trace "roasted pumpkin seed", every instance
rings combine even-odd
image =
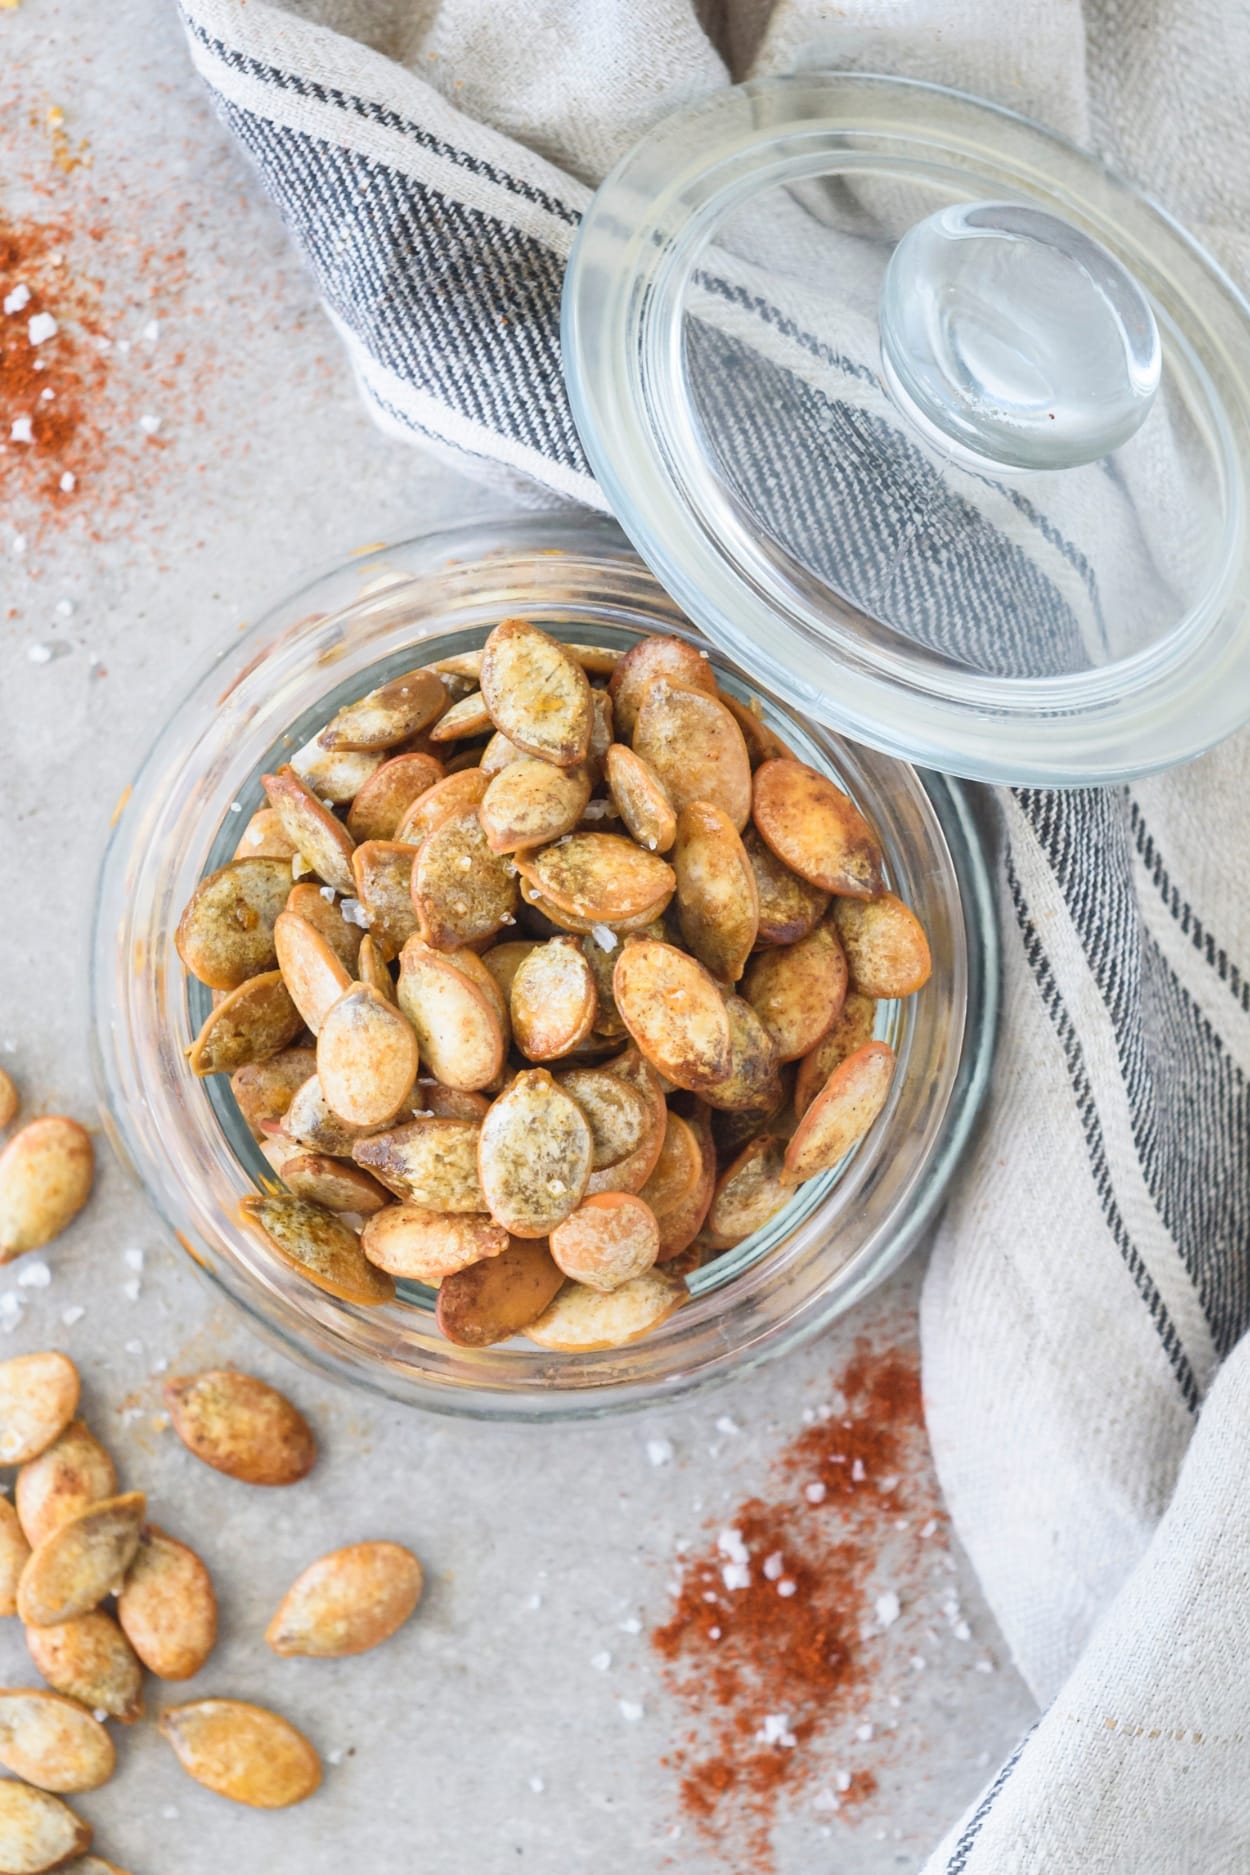
[[[654,1170],[642,1188],[641,1195],[656,1216],[663,1216],[681,1206],[695,1189],[701,1176],[703,1161],[697,1134],[680,1115],[670,1112],[667,1117],[664,1139]]]
[[[523,619],[506,619],[491,632],[483,649],[480,677],[482,696],[494,726],[525,753],[564,767],[574,767],[587,758],[592,724],[591,692],[585,671],[565,647]]]
[[[488,1207],[479,1182],[477,1160],[480,1127],[478,1122],[447,1118],[421,1118],[356,1143],[352,1157],[405,1202],[431,1212],[483,1213]]]
[[[233,1369],[208,1369],[192,1375],[170,1377],[164,1384],[163,1395],[176,1434],[191,1453],[210,1467],[240,1481],[262,1486],[283,1486],[299,1482],[313,1467],[317,1450],[315,1437],[306,1420],[285,1396],[259,1378]]]
[[[7,1498],[0,1497],[0,1617],[16,1614],[18,1581],[30,1553],[31,1546],[23,1531],[16,1511]]]
[[[576,833],[554,845],[517,856],[517,868],[544,899],[579,918],[608,924],[640,916],[659,916],[677,884],[673,870],[662,858],[646,853],[621,835],[593,833]]]
[[[290,766],[301,781],[318,800],[336,805],[349,802],[377,770],[384,758],[382,753],[327,750],[315,737],[291,755]]]
[[[451,705],[430,732],[430,741],[439,745],[461,739],[477,737],[490,731],[492,727],[491,717],[480,691],[473,692]]]
[[[566,910],[540,893],[522,873],[520,884],[522,902],[546,922],[537,926],[549,935],[562,930],[581,936],[593,936],[598,943],[607,935],[619,938],[637,932],[651,933],[658,926],[662,930],[661,918],[672,894],[667,890],[661,898],[631,918],[618,917],[608,918],[583,916]],[[518,871],[528,857],[521,854],[518,858]]]
[[[329,1156],[305,1153],[291,1155],[288,1146],[287,1155],[280,1161],[279,1174],[291,1194],[336,1212],[351,1212],[363,1217],[371,1214],[389,1201],[387,1195],[375,1180],[357,1166]]]
[[[435,949],[450,950],[488,938],[514,920],[518,895],[516,878],[510,861],[492,852],[475,809],[446,819],[422,841],[413,869],[412,896],[422,937]]]
[[[577,1206],[585,1192],[591,1169],[593,1149],[590,1127],[577,1103],[541,1068],[520,1073],[492,1105],[480,1129],[478,1149],[479,1180],[490,1214],[513,1235],[525,1238],[544,1237]]]
[[[429,1073],[448,1086],[469,1091],[490,1085],[503,1066],[505,1039],[499,1014],[481,985],[469,979],[448,956],[415,939],[408,942],[401,953],[397,992],[398,1004],[417,1036],[421,1060]]]
[[[302,1572],[285,1595],[266,1631],[267,1644],[278,1654],[336,1658],[364,1653],[393,1636],[414,1612],[423,1590],[421,1563],[410,1550],[393,1542],[369,1541],[341,1548],[319,1559]]]
[[[919,991],[930,978],[932,965],[928,939],[914,912],[893,893],[886,892],[868,902],[843,898],[835,901],[833,915],[855,988],[862,994],[876,998],[904,997]]]
[[[449,773],[415,800],[403,816],[391,837],[401,843],[418,845],[443,822],[477,808],[485,794],[488,780],[479,767],[471,767],[455,773]]]
[[[510,1006],[511,987],[521,963],[536,947],[538,941],[530,939],[506,940],[496,944],[482,954],[480,961],[495,982],[505,1007]]]
[[[0,1152],[0,1264],[50,1242],[68,1227],[90,1196],[94,1173],[94,1154],[90,1136],[79,1123],[65,1116],[49,1115],[29,1121],[14,1134]]]
[[[362,1250],[372,1263],[392,1276],[437,1286],[443,1278],[483,1259],[499,1255],[508,1248],[509,1232],[486,1215],[430,1210],[408,1202],[388,1205],[367,1219],[361,1235]]]
[[[800,762],[785,759],[765,762],[756,770],[753,785],[753,812],[755,824],[766,843],[784,864],[814,886],[830,893],[868,899],[884,890],[882,851],[876,834],[854,803],[826,777]]]
[[[734,718],[743,734],[752,768],[759,766],[765,760],[784,758],[793,759],[792,751],[762,719],[758,703],[753,699],[750,704],[744,704],[729,692],[721,691],[721,700]]]
[[[687,1122],[698,1144],[701,1156],[701,1170],[693,1188],[681,1201],[656,1216],[661,1238],[657,1262],[666,1263],[683,1253],[702,1229],[712,1200],[716,1176],[715,1150],[706,1109],[697,1105]]]
[[[895,1066],[894,1052],[885,1043],[869,1042],[840,1063],[808,1107],[786,1148],[783,1174],[791,1185],[833,1168],[865,1136],[884,1107],[889,1094]]]
[[[325,1015],[353,981],[352,975],[322,934],[305,919],[294,913],[284,911],[275,923],[276,949],[283,982],[296,1009],[313,1034],[317,1034]]]
[[[578,940],[571,936],[553,938],[534,948],[519,966],[511,990],[511,1026],[517,1046],[530,1060],[545,1061],[560,1058],[572,1052],[590,1033],[598,1005],[593,974]]]
[[[75,1701],[56,1693],[27,1688],[0,1690],[0,1764],[19,1778],[43,1791],[66,1793],[95,1789],[107,1782],[115,1767],[116,1751],[104,1725]]]
[[[642,847],[652,852],[666,853],[672,846],[677,835],[677,817],[667,790],[656,771],[627,745],[613,743],[606,752],[606,778],[613,802],[631,837]]]
[[[848,975],[845,956],[832,928],[823,924],[795,944],[761,951],[753,960],[743,980],[743,994],[775,1040],[780,1061],[791,1061],[809,1053],[837,1019],[846,996]]]
[[[583,1353],[607,1350],[631,1344],[656,1331],[688,1297],[685,1285],[662,1270],[653,1269],[606,1294],[577,1283],[566,1284],[541,1316],[526,1327],[525,1337],[542,1348],[560,1352]]]
[[[653,683],[642,701],[632,739],[633,750],[656,772],[678,813],[694,801],[705,801],[722,809],[737,831],[743,830],[751,814],[752,790],[750,762],[740,727],[718,697],[663,681]]]
[[[20,1097],[15,1083],[6,1070],[0,1067],[0,1131],[8,1127],[18,1115],[20,1108]]]
[[[144,1667],[161,1679],[178,1682],[194,1676],[206,1662],[216,1641],[217,1603],[209,1571],[194,1551],[152,1524],[143,1528],[137,1553],[117,1602],[117,1616],[123,1631]]]
[[[322,935],[349,973],[356,974],[360,947],[364,933],[359,923],[351,923],[344,917],[340,902],[329,888],[306,883],[293,885],[284,910],[301,916]]]
[[[237,1105],[254,1138],[264,1139],[266,1123],[284,1120],[297,1090],[315,1073],[315,1049],[303,1046],[293,1046],[263,1060],[245,1065],[231,1076],[231,1090]]]
[[[275,965],[274,924],[285,905],[291,885],[291,865],[287,859],[268,857],[237,859],[201,880],[182,915],[174,937],[179,956],[189,972],[210,987],[229,990]]]
[[[416,934],[417,920],[412,898],[413,865],[418,849],[405,843],[386,841],[367,841],[357,846],[351,858],[358,900],[368,921],[370,932],[391,956],[397,955],[407,939]]]
[[[48,1351],[17,1356],[0,1363],[0,1465],[22,1465],[37,1456],[57,1440],[73,1418],[79,1400],[80,1382],[75,1364],[63,1353]]]
[[[232,1801],[252,1807],[270,1809],[287,1807],[308,1798],[321,1783],[321,1766],[315,1749],[299,1730],[275,1712],[238,1700],[206,1699],[161,1711],[158,1727],[189,1775],[207,1788]]]
[[[577,1210],[553,1229],[549,1241],[551,1257],[570,1279],[605,1294],[644,1274],[654,1266],[660,1246],[660,1234],[654,1213],[642,1197],[618,1192],[587,1196]]]
[[[414,804],[445,776],[444,766],[438,758],[428,753],[408,752],[385,760],[354,796],[346,818],[347,830],[357,842],[394,839],[400,823]]]
[[[51,1687],[94,1712],[101,1712],[126,1724],[134,1723],[143,1716],[142,1671],[133,1650],[112,1615],[97,1610],[47,1628],[26,1627],[25,1640],[36,1669]]]
[[[146,1498],[142,1492],[134,1492],[93,1503],[59,1525],[34,1549],[18,1585],[18,1615],[25,1624],[44,1628],[90,1612],[121,1585],[138,1547],[140,1529],[146,1512]]]
[[[294,856],[296,849],[282,827],[280,819],[272,808],[266,807],[254,812],[243,831],[232,857],[236,860],[247,858],[271,858],[287,862],[286,877],[290,877],[290,861]]]
[[[261,776],[262,785],[287,834],[311,869],[327,884],[345,896],[353,895],[354,883],[350,861],[355,842],[346,828],[303,783],[289,763],[274,774]]]
[[[477,1125],[489,1109],[489,1101],[480,1093],[450,1088],[434,1080],[420,1079],[412,1099],[413,1118],[433,1117],[467,1120]]]
[[[371,1130],[349,1125],[334,1114],[326,1100],[318,1078],[315,1074],[296,1091],[282,1125],[286,1134],[299,1145],[310,1151],[333,1156],[350,1157],[355,1143]]]
[[[757,938],[759,906],[754,872],[742,841],[727,815],[718,807],[702,800],[685,805],[678,820],[673,860],[676,877],[676,901],[681,934],[687,946],[720,982],[731,983],[740,979]]]
[[[289,991],[282,971],[275,969],[253,977],[230,992],[209,1013],[189,1050],[188,1061],[193,1073],[202,1078],[223,1073],[232,1075],[250,1064],[267,1059],[285,1049],[301,1031],[305,1022]]]
[[[392,1003],[396,1002],[396,987],[381,948],[373,937],[366,933],[362,939],[357,966],[357,975],[360,981],[367,984]]]
[[[720,1250],[731,1248],[763,1227],[792,1197],[794,1188],[782,1180],[785,1142],[763,1134],[750,1142],[726,1169],[716,1187],[705,1228],[714,1247]]]
[[[560,1085],[577,1103],[589,1123],[592,1137],[592,1173],[617,1164],[637,1151],[649,1137],[652,1123],[650,1104],[638,1088],[607,1069],[578,1068],[562,1073],[558,1078]]]
[[[324,1016],[317,1041],[317,1074],[330,1108],[350,1125],[362,1127],[386,1125],[405,1107],[418,1075],[418,1042],[411,1025],[399,1009],[371,987],[359,982],[351,986]]]
[[[436,1318],[444,1337],[458,1345],[481,1349],[511,1339],[541,1314],[564,1283],[564,1274],[553,1261],[545,1241],[513,1239],[500,1255],[476,1263],[446,1277],[439,1285]]]
[[[732,1065],[730,1026],[721,994],[713,978],[698,961],[670,944],[638,938],[624,946],[614,969],[614,992],[617,1006],[630,1034],[651,1065],[674,1084],[693,1091],[725,1079]]]
[[[88,1847],[92,1836],[91,1828],[55,1796],[13,1779],[0,1781],[0,1868],[7,1875],[37,1875],[61,1866]]]
[[[759,907],[757,942],[760,946],[787,945],[806,937],[825,914],[830,902],[830,894],[814,886],[794,872],[776,856],[754,826],[749,826],[743,835],[743,844],[754,875]]]
[[[632,739],[640,708],[646,696],[657,682],[666,681],[716,696],[716,680],[709,661],[695,646],[675,637],[647,636],[631,647],[618,662],[610,678],[609,687],[618,735],[624,740]]]
[[[325,750],[387,750],[413,737],[439,719],[447,706],[447,692],[436,671],[419,667],[392,678],[373,691],[340,709],[317,739]]]
[[[875,1000],[852,989],[847,995],[841,1013],[830,1030],[799,1064],[793,1095],[795,1115],[800,1119],[839,1063],[873,1038],[877,1012]]]
[[[289,1265],[296,1269],[327,1294],[363,1306],[379,1306],[394,1299],[394,1285],[369,1263],[361,1251],[359,1239],[339,1218],[325,1208],[283,1193],[244,1198],[240,1205],[240,1217]]]
[[[731,1044],[731,1063],[728,1075],[702,1089],[702,1096],[712,1106],[723,1111],[743,1111],[761,1106],[771,1111],[779,1104],[779,1049],[772,1033],[750,1004],[739,995],[731,994],[725,997],[725,1009],[730,1028]]]
[[[589,799],[592,784],[585,768],[562,769],[535,757],[521,757],[493,776],[478,809],[479,817],[489,845],[497,854],[507,854],[523,847],[545,845],[575,828]]]

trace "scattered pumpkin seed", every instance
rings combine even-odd
[[[17,1356],[0,1363],[0,1464],[21,1465],[38,1456],[58,1438],[74,1417],[80,1393],[80,1379],[74,1363],[61,1352],[47,1351]]]
[[[481,1188],[491,1215],[513,1235],[525,1238],[544,1237],[576,1208],[585,1192],[591,1169],[593,1150],[590,1126],[578,1105],[543,1068],[520,1072],[491,1106],[479,1132],[478,1163]]]
[[[885,1043],[869,1042],[840,1063],[808,1107],[786,1148],[783,1174],[790,1185],[832,1169],[869,1130],[887,1102],[895,1065],[894,1052]]]
[[[355,1143],[352,1157],[406,1203],[434,1212],[473,1213],[487,1210],[478,1175],[479,1122],[458,1119],[424,1117]]]
[[[161,1711],[158,1727],[189,1775],[210,1790],[236,1803],[263,1809],[285,1808],[310,1796],[321,1783],[321,1764],[313,1746],[293,1724],[271,1711],[239,1700],[206,1699]]]
[[[223,1073],[232,1075],[247,1065],[270,1058],[287,1047],[301,1031],[305,1022],[289,991],[282,970],[275,969],[256,976],[227,993],[206,1018],[187,1056],[191,1069],[199,1078]]]
[[[87,1202],[93,1184],[94,1154],[90,1136],[79,1123],[65,1116],[49,1115],[29,1121],[14,1134],[0,1152],[0,1264],[47,1244],[64,1231]]]
[[[566,1280],[543,1240],[513,1238],[499,1255],[471,1265],[444,1278],[439,1286],[436,1319],[444,1336],[457,1345],[481,1349],[510,1339],[522,1331],[544,1311]]]
[[[133,1492],[93,1503],[58,1525],[33,1551],[18,1585],[18,1615],[27,1626],[48,1627],[91,1611],[120,1586],[137,1551],[140,1530],[147,1508],[143,1492]]]
[[[306,1420],[285,1396],[259,1378],[233,1369],[212,1369],[189,1375],[168,1378],[162,1393],[176,1434],[191,1453],[208,1466],[242,1482],[265,1486],[286,1486],[300,1481],[313,1467],[317,1450],[315,1437]]]
[[[688,1297],[685,1285],[662,1270],[653,1269],[606,1294],[577,1283],[566,1284],[541,1316],[527,1326],[524,1336],[539,1347],[558,1352],[584,1353],[608,1350],[631,1344],[656,1331]]]
[[[877,896],[884,888],[882,852],[875,833],[853,802],[831,780],[798,761],[784,759],[765,762],[756,770],[753,783],[753,813],[756,826],[766,843],[784,864],[815,887],[830,893],[868,899]]]
[[[540,757],[561,767],[574,767],[587,758],[593,715],[589,682],[579,662],[565,647],[527,621],[515,618],[505,620],[491,632],[483,649],[480,678],[482,698],[495,727],[526,754]]]
[[[54,1693],[31,1688],[0,1689],[0,1762],[17,1777],[44,1791],[67,1793],[100,1788],[112,1774],[117,1754],[106,1728],[76,1701]]]
[[[16,1511],[7,1498],[0,1497],[0,1617],[16,1614],[18,1581],[30,1553],[30,1544],[23,1531]]]
[[[39,1875],[62,1865],[90,1845],[92,1829],[55,1796],[14,1780],[0,1781],[0,1868],[7,1875]]]
[[[306,1568],[286,1593],[266,1631],[267,1644],[278,1654],[336,1658],[366,1652],[393,1636],[415,1611],[424,1584],[420,1562],[410,1550],[393,1542],[373,1541],[353,1544],[326,1555]]]
[[[190,973],[211,988],[229,990],[275,965],[274,924],[285,905],[291,885],[291,867],[288,860],[270,857],[240,858],[206,876],[198,885],[182,915],[174,937],[179,956]]]
[[[179,1681],[192,1677],[205,1665],[215,1643],[217,1628],[217,1603],[209,1571],[197,1553],[152,1524],[143,1528],[138,1548],[117,1604],[118,1622],[143,1666],[162,1680]]]
[[[394,1286],[364,1257],[358,1236],[328,1209],[283,1193],[244,1198],[239,1206],[242,1219],[290,1266],[300,1271],[320,1289],[336,1298],[363,1306],[378,1306],[394,1300]]]
[[[99,1609],[48,1628],[26,1627],[26,1643],[36,1669],[52,1688],[94,1712],[101,1712],[126,1724],[134,1723],[143,1716],[142,1672],[139,1662],[114,1618]]]

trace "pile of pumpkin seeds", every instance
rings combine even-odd
[[[523,1335],[546,1350],[615,1348],[651,1333],[687,1298],[687,1275],[763,1227],[803,1181],[836,1166],[883,1112],[896,1062],[874,1036],[876,1001],[915,993],[930,977],[929,945],[914,912],[885,887],[880,839],[849,796],[791,752],[753,710],[719,689],[710,661],[684,638],[647,636],[623,654],[557,641],[528,620],[507,618],[478,650],[404,673],[343,708],[263,784],[268,802],[244,828],[234,859],[198,885],[176,933],[185,968],[214,991],[214,1006],[188,1054],[197,1075],[229,1074],[235,1101],[280,1182],[243,1202],[243,1216],[273,1253],[329,1294],[365,1306],[390,1302],[397,1277],[438,1288],[437,1320],[449,1340],[472,1349]]]

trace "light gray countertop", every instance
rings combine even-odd
[[[660,1764],[689,1721],[661,1684],[645,1632],[664,1618],[677,1544],[705,1542],[746,1495],[776,1490],[776,1457],[829,1395],[857,1337],[914,1352],[915,1263],[835,1334],[715,1394],[647,1416],[565,1428],[503,1427],[437,1420],[337,1389],[264,1348],[204,1287],[101,1145],[97,1194],[88,1212],[46,1255],[48,1286],[18,1285],[21,1263],[4,1274],[25,1307],[0,1354],[60,1345],[81,1365],[88,1417],[116,1454],[126,1483],[149,1490],[157,1519],[201,1549],[213,1568],[223,1608],[223,1640],[192,1692],[227,1692],[273,1704],[306,1728],[329,1760],[324,1790],[304,1808],[270,1816],[234,1809],[187,1780],[150,1724],[120,1735],[120,1774],[78,1805],[97,1825],[99,1850],[138,1875],[218,1875],[223,1868],[323,1875],[349,1867],[495,1875],[521,1867],[561,1875],[592,1865],[745,1872],[732,1853],[710,1853],[676,1811],[674,1775]],[[173,8],[156,0],[25,0],[0,16],[0,211],[9,222],[66,220],[65,277],[95,276],[107,387],[91,405],[101,428],[70,502],[30,501],[0,456],[0,838],[7,889],[0,927],[0,1059],[21,1083],[30,1109],[93,1113],[86,1047],[88,914],[111,809],[149,740],[217,643],[303,574],[364,544],[498,509],[498,500],[370,427],[309,283],[188,67]],[[847,1819],[813,1810],[810,1786],[776,1831],[778,1874],[866,1875],[915,1865],[1033,1715],[960,1553],[940,1526],[922,1554],[916,1522],[883,1541],[879,1586],[904,1585],[902,1615],[877,1649],[880,1671],[851,1714],[808,1745],[829,1782],[841,1767],[871,1769],[879,1793]],[[247,1366],[284,1386],[315,1422],[324,1455],[309,1481],[285,1494],[250,1491],[197,1465],[159,1424],[159,1362],[175,1369],[226,1361]],[[387,1649],[355,1661],[277,1661],[260,1642],[266,1618],[297,1569],[326,1549],[368,1534],[410,1542],[427,1565],[428,1593],[416,1619]],[[34,1680],[16,1622],[0,1623],[0,1678]],[[647,1441],[671,1441],[671,1460],[653,1464]],[[145,1252],[137,1296],[126,1250]],[[933,1489],[918,1460],[916,1492]]]

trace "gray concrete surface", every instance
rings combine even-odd
[[[916,1268],[825,1341],[718,1394],[654,1416],[559,1430],[439,1422],[333,1388],[261,1347],[200,1284],[104,1150],[91,1210],[47,1253],[48,1286],[20,1285],[22,1265],[4,1274],[23,1311],[0,1355],[56,1344],[81,1364],[89,1416],[163,1523],[199,1546],[214,1568],[224,1611],[222,1644],[191,1692],[228,1692],[277,1705],[305,1727],[329,1759],[324,1790],[304,1808],[274,1817],[235,1810],[185,1779],[150,1724],[122,1735],[118,1778],[80,1803],[105,1853],[136,1874],[329,1875],[346,1867],[496,1875],[522,1867],[560,1875],[592,1865],[743,1871],[733,1849],[715,1853],[679,1824],[674,1777],[660,1763],[689,1721],[660,1685],[645,1631],[664,1616],[675,1551],[768,1482],[770,1461],[825,1399],[856,1336],[912,1347]],[[109,383],[96,401],[101,436],[70,503],[32,500],[0,454],[0,843],[6,887],[0,919],[0,1059],[22,1084],[30,1110],[93,1111],[85,1042],[87,915],[111,806],[168,708],[223,635],[302,574],[359,546],[498,505],[368,426],[305,276],[188,70],[172,6],[25,0],[0,14],[0,213],[9,222],[67,220],[66,277],[95,276]],[[881,1580],[909,1583],[854,1721],[875,1724],[876,1742],[854,1747],[847,1715],[809,1746],[830,1780],[844,1763],[873,1770],[879,1794],[846,1820],[783,1804],[776,1838],[778,1874],[870,1875],[915,1865],[1032,1715],[959,1551],[940,1529],[922,1557],[914,1526],[886,1544]],[[159,1371],[230,1359],[284,1385],[315,1421],[325,1454],[312,1479],[289,1494],[253,1493],[194,1464],[159,1422]],[[342,1663],[277,1662],[259,1640],[268,1613],[294,1572],[326,1548],[369,1533],[411,1542],[426,1562],[429,1592],[416,1620],[385,1652]],[[34,1679],[15,1622],[0,1623],[0,1679]],[[671,1463],[649,1463],[648,1438],[672,1441]],[[943,1613],[956,1596],[967,1632]],[[127,1250],[145,1253],[137,1288]]]

